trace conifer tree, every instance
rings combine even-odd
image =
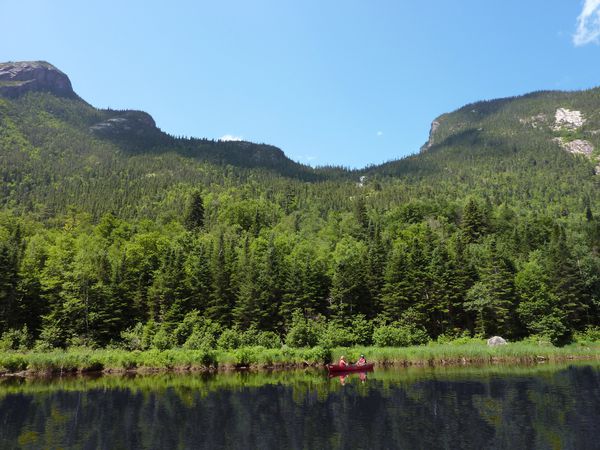
[[[201,229],[204,227],[204,205],[202,197],[199,191],[196,190],[191,193],[187,208],[184,218],[184,225],[188,231],[193,231]]]
[[[466,238],[467,242],[477,241],[485,232],[487,227],[486,220],[484,213],[473,198],[470,198],[464,209],[462,219],[461,227],[463,232],[463,236]]]
[[[222,325],[229,326],[232,324],[232,312],[235,302],[235,291],[232,285],[231,261],[228,248],[223,234],[221,231],[214,246],[211,259],[212,287],[212,291],[209,305],[207,309],[207,314],[209,318]]]

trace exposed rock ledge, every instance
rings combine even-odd
[[[584,155],[591,159],[594,148],[590,142],[586,140],[578,139],[571,141],[566,141],[564,138],[558,137],[553,139],[554,141],[559,143],[562,148],[573,154],[579,154]]]
[[[56,95],[70,97],[77,97],[73,90],[68,76],[49,63],[42,61],[25,61],[23,62],[16,62],[0,63],[0,95],[5,97],[14,98],[30,91],[50,91]]]
[[[421,147],[420,151],[423,152],[427,150],[432,146],[434,145],[434,136],[440,125],[440,121],[438,120],[434,120],[431,124],[428,141]]]
[[[558,108],[555,113],[555,124],[554,129],[557,130],[564,129],[575,130],[583,126],[585,122],[583,115],[580,111],[575,110],[571,110],[564,108]]]
[[[150,114],[140,111],[127,110],[129,111],[123,111],[115,112],[115,116],[104,121],[96,124],[90,127],[90,131],[96,134],[104,136],[111,136],[120,135],[126,133],[133,133],[140,135],[158,131],[155,122]]]

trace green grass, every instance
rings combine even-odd
[[[560,362],[576,359],[600,359],[600,343],[586,345],[574,344],[560,348],[549,345],[540,345],[528,342],[516,342],[503,346],[491,348],[482,341],[472,341],[465,343],[432,343],[427,345],[395,348],[369,347],[336,348],[329,350],[318,347],[309,349],[247,347],[230,351],[215,350],[211,351],[175,349],[169,350],[128,351],[124,350],[75,348],[45,352],[0,352],[0,373],[11,374],[22,372],[29,374],[64,374],[80,372],[167,371],[206,371],[218,369],[253,368],[293,368],[311,366],[320,366],[343,355],[350,361],[356,360],[361,353],[366,355],[367,360],[379,366],[393,365],[402,366],[434,366],[499,363],[530,363],[540,361]]]

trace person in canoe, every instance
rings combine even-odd
[[[357,366],[363,366],[367,364],[367,362],[365,356],[362,354],[361,354],[359,359],[356,363]]]
[[[343,368],[348,366],[348,364],[345,359],[345,356],[341,356],[339,362],[339,367]]]

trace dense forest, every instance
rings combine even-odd
[[[183,347],[294,346],[372,344],[403,345],[468,335],[542,338],[559,345],[570,341],[575,332],[600,326],[600,236],[599,179],[589,158],[566,153],[552,138],[588,138],[598,149],[593,112],[600,109],[599,90],[576,93],[542,93],[518,98],[471,105],[441,117],[442,125],[427,150],[400,160],[355,171],[332,167],[313,169],[288,160],[279,149],[261,144],[218,142],[169,136],[156,128],[151,118],[141,112],[97,110],[78,98],[65,98],[46,92],[31,92],[16,99],[0,98],[0,341],[5,348],[50,348],[72,346],[124,346],[131,349]],[[580,108],[591,119],[578,131],[531,125],[527,118],[550,113],[558,107]]]

